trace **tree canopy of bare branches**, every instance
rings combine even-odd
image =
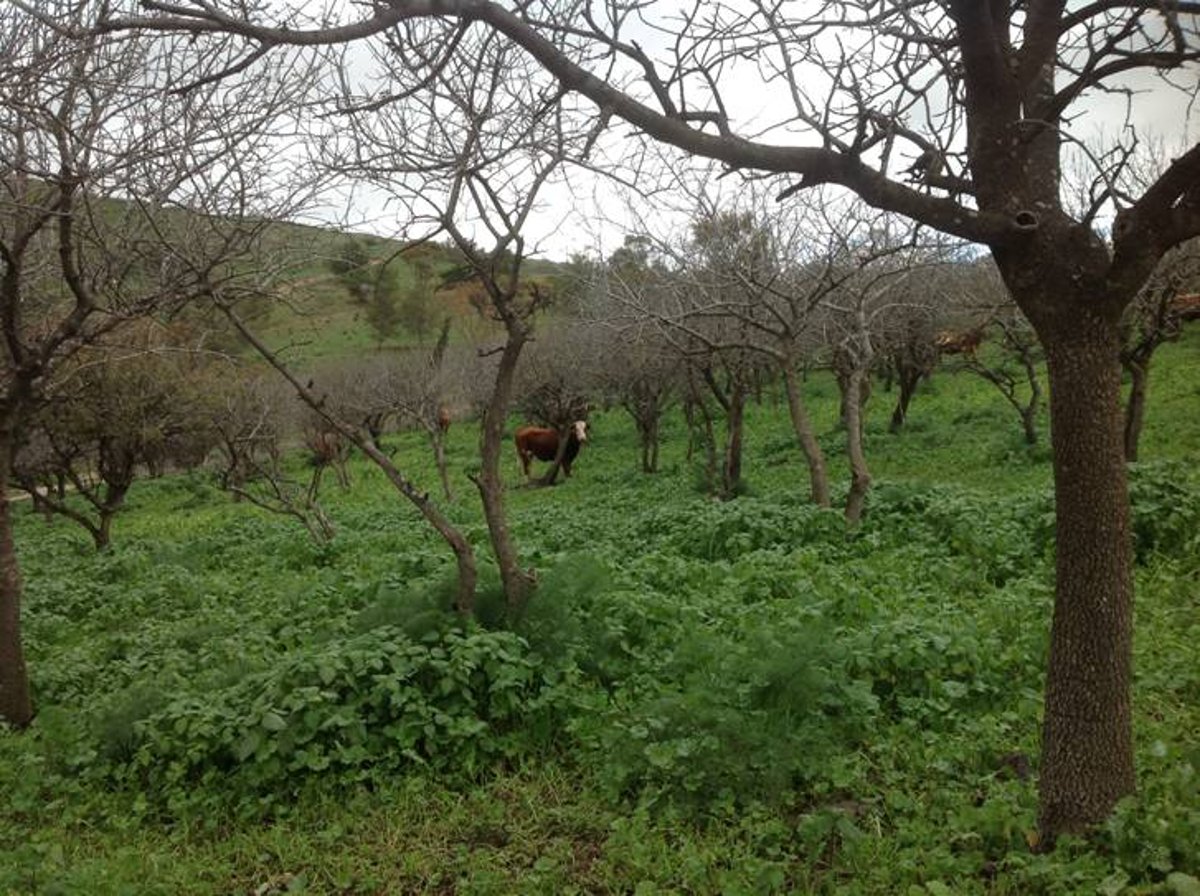
[[[97,11],[89,4],[55,2],[36,5],[6,4],[0,12],[0,303],[0,621],[0,717],[22,727],[32,715],[20,635],[21,584],[7,495],[14,454],[56,377],[86,347],[119,334],[131,322],[147,316],[165,317],[210,294],[214,287],[259,279],[263,271],[254,261],[268,222],[292,214],[299,196],[273,190],[267,182],[280,177],[297,96],[309,86],[303,70],[284,59],[254,69],[235,83],[209,77],[223,69],[219,60],[197,50],[183,35],[163,42],[129,34],[72,38],[87,31]],[[186,81],[200,85],[186,94],[172,93],[170,87]]]

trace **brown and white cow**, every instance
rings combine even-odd
[[[559,448],[559,433],[553,428],[526,426],[517,429],[514,438],[524,474],[528,477],[530,461],[534,458],[543,461],[552,461],[556,458]],[[580,420],[574,422],[568,431],[561,466],[565,476],[570,477],[572,463],[577,456],[583,443],[587,441],[587,422]]]

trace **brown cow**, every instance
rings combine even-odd
[[[983,327],[967,331],[940,331],[935,338],[935,345],[940,354],[963,354],[972,357],[982,342],[984,333]]]
[[[315,429],[307,433],[306,440],[310,453],[310,461],[312,466],[319,470],[332,466],[339,484],[343,489],[349,488],[350,482],[346,464],[349,457],[350,446],[339,432],[326,429]],[[319,482],[319,478],[314,482],[314,486]]]
[[[444,434],[447,432],[451,424],[451,415],[449,410],[445,405],[440,405],[437,411],[437,425],[440,431]]]
[[[557,455],[559,447],[559,436],[556,429],[527,426],[517,429],[514,438],[524,473],[528,478],[530,461],[534,458],[544,461],[553,461]],[[577,456],[582,445],[587,439],[587,423],[583,421],[575,421],[568,432],[566,445],[563,453],[561,466],[565,476],[569,477],[572,463]]]
[[[1179,294],[1170,301],[1168,308],[1169,313],[1181,321],[1191,321],[1200,319],[1200,294],[1193,294],[1189,295]]]

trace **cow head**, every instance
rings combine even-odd
[[[572,431],[577,441],[580,443],[586,442],[588,434],[587,429],[587,421],[577,420],[572,425]]]

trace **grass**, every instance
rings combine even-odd
[[[516,730],[505,760],[434,773],[382,754],[364,763],[290,776],[281,790],[243,785],[257,758],[248,757],[225,776],[146,789],[111,756],[138,727],[119,713],[186,700],[238,709],[240,682],[273,681],[299,657],[356,659],[356,627],[383,594],[429,594],[452,566],[447,552],[373,469],[356,461],[350,490],[323,495],[340,534],[329,548],[312,546],[299,528],[230,501],[198,474],[138,484],[107,555],[94,555],[82,530],[22,515],[17,540],[27,582],[25,633],[40,715],[29,733],[0,735],[0,893],[990,893],[1170,893],[1200,874],[1200,811],[1195,784],[1200,707],[1195,606],[1200,570],[1194,471],[1163,464],[1200,457],[1196,332],[1156,359],[1143,448],[1153,537],[1163,539],[1138,568],[1135,701],[1139,791],[1094,838],[1068,841],[1051,856],[1032,854],[1040,690],[1053,581],[1044,532],[1050,471],[1046,448],[1025,449],[1016,417],[990,387],[966,376],[939,375],[916,397],[905,432],[889,435],[890,397],[878,387],[870,405],[867,453],[877,482],[864,529],[848,538],[837,516],[806,509],[807,478],[778,395],[749,408],[746,453],[749,496],[723,505],[694,492],[681,417],[667,420],[661,474],[642,476],[634,429],[619,411],[599,412],[573,478],[555,489],[522,489],[515,452],[505,453],[506,499],[524,564],[538,568],[542,587],[523,629],[528,660],[545,673],[554,724],[542,735]],[[448,455],[459,501],[446,509],[486,557],[486,536],[470,480],[478,434],[467,424],[452,428]],[[816,373],[805,388],[839,490],[846,489],[833,382]],[[418,482],[436,483],[430,452],[416,432],[389,437],[406,469]],[[180,750],[209,750],[206,730],[178,741]],[[150,751],[151,772],[167,774],[170,755]],[[370,697],[371,675],[355,679]]]

